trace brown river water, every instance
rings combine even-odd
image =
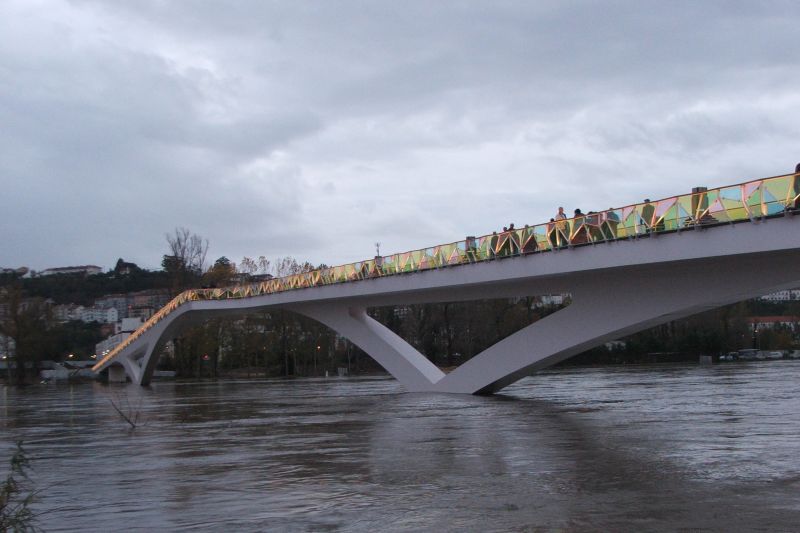
[[[35,508],[44,531],[572,531],[799,531],[800,523],[800,360],[709,365],[685,365],[558,369],[542,372],[490,397],[405,393],[396,381],[384,377],[202,382],[158,382],[149,387],[87,383],[33,386],[21,390],[0,386],[0,472],[4,477],[15,440],[23,440],[34,467],[30,477],[40,491]],[[112,408],[111,399],[141,419],[133,431]]]

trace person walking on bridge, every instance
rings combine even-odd
[[[556,239],[559,246],[565,245],[568,241],[569,233],[569,226],[565,212],[563,207],[559,207],[555,219]]]
[[[579,208],[574,209],[573,228],[573,232],[570,236],[570,242],[574,244],[584,244],[588,242],[586,233],[586,229],[584,225],[585,221],[585,216]]]

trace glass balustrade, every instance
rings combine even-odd
[[[427,270],[611,241],[645,237],[651,234],[683,231],[723,224],[750,221],[798,210],[800,201],[800,174],[790,174],[597,212],[590,212],[577,217],[467,239],[456,242],[288,276],[255,283],[225,288],[187,290],[172,300],[102,359],[95,367],[102,365],[183,304],[191,301],[245,298],[286,291],[410,273]]]

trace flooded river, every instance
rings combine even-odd
[[[543,372],[491,397],[408,394],[390,378],[341,378],[190,383],[159,382],[148,388],[93,383],[36,386],[21,390],[0,387],[0,472],[5,473],[15,440],[23,439],[33,463],[32,478],[41,491],[37,505],[40,526],[47,531],[180,530],[235,531],[674,531],[791,531],[800,528],[800,361],[778,361],[707,366],[692,365],[562,369]],[[111,399],[126,412],[139,414],[139,425],[133,431],[111,407]]]

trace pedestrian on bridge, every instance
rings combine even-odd
[[[556,239],[560,247],[568,242],[570,230],[569,229],[569,224],[563,207],[559,207],[555,219]]]
[[[586,229],[584,225],[585,221],[585,216],[579,208],[574,209],[573,232],[570,238],[570,242],[574,244],[584,244],[588,242],[586,233]]]

